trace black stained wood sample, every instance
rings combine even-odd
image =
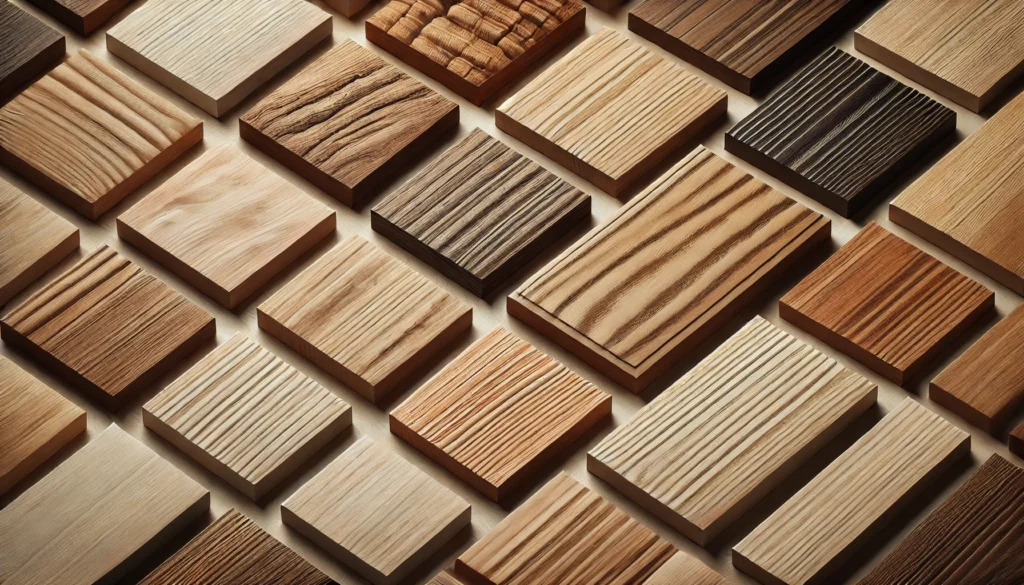
[[[4,103],[32,80],[60,62],[66,50],[65,37],[31,15],[6,0],[1,0],[0,5],[0,103]]]

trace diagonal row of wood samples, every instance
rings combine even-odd
[[[65,54],[66,44],[64,36],[10,2],[1,2],[0,7],[0,105],[21,90],[23,86],[49,69],[59,64]]]
[[[30,0],[79,34],[85,36],[89,35],[99,28],[130,2],[132,0]]]

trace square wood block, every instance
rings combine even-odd
[[[12,97],[25,85],[52,67],[60,63],[65,53],[66,42],[64,36],[12,3],[5,1],[0,4],[0,105]]]
[[[89,36],[129,3],[132,0],[29,0],[72,29],[80,35]]]

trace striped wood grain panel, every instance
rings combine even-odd
[[[65,53],[66,42],[64,36],[10,2],[1,2],[0,7],[0,105],[12,97],[27,83],[50,68],[60,63]]]
[[[128,4],[132,0],[29,0],[43,9],[81,35],[86,36],[90,35]]]

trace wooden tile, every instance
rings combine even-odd
[[[1022,458],[1024,458],[1024,422],[1023,422],[1013,430],[1009,438],[1009,447],[1012,452]]]
[[[115,425],[111,426],[0,511],[0,581],[7,585],[90,585],[115,582],[120,576],[209,509],[209,492],[200,485]]]
[[[858,212],[885,190],[913,164],[956,129],[956,113],[925,95],[881,73],[862,61],[834,47],[816,59],[725,135],[726,150],[796,188],[847,218]]]
[[[496,112],[496,126],[589,181],[607,193],[617,196],[682,145],[725,115],[727,94],[619,33],[606,28],[587,39],[566,56],[549,67],[529,84],[504,103]]]
[[[779,278],[794,260],[829,238],[829,220],[782,195],[704,148],[697,149],[652,185],[520,287],[508,300],[509,315],[519,318],[630,390],[639,392],[678,359],[718,329],[744,305]]]
[[[852,552],[884,527],[889,517],[907,504],[929,484],[935,482],[956,460],[969,454],[971,437],[908,397],[895,409],[735,547],[732,555],[734,566],[766,585],[809,585],[829,582],[828,577]]]
[[[60,63],[65,53],[65,40],[64,36],[7,0],[0,2],[0,103],[5,102],[16,94],[26,84],[52,67]]]
[[[29,0],[81,35],[88,36],[104,24],[119,11],[127,5],[132,0]]]
[[[352,412],[348,404],[240,332],[208,355],[144,406],[144,425],[185,452],[253,500],[259,500],[331,440],[352,424]]]
[[[446,132],[458,126],[459,110],[457,105],[402,72],[351,40],[346,39],[253,107],[239,121],[241,136],[324,191],[350,206],[360,206],[414,162],[424,150],[434,146]]]
[[[145,3],[108,31],[106,36],[108,51],[150,76],[215,117],[221,117],[257,88],[332,34],[331,15],[311,3],[301,0],[163,0]]]
[[[209,151],[167,181],[116,220],[118,235],[227,308],[233,309],[282,270],[335,230],[336,220],[334,211],[307,195],[290,183],[233,147],[223,146]]]
[[[373,1],[371,0],[325,0],[325,4],[332,9],[349,18],[354,17]]]
[[[470,523],[470,505],[426,474],[388,449],[363,438],[347,450],[282,505],[282,520],[369,580],[379,585],[399,583],[412,570],[428,558]]]
[[[762,319],[757,317],[659,397],[638,412],[628,424],[619,427],[588,454],[588,471],[603,479],[703,547],[876,402],[877,388],[864,378]]]
[[[455,297],[359,236],[347,238],[257,308],[259,326],[373,402],[379,401],[420,367],[437,356],[452,341],[471,327],[473,310]]]
[[[373,228],[478,296],[488,298],[514,274],[590,214],[590,197],[547,171],[539,165],[479,129],[429,164],[421,173],[382,201],[372,210],[371,221]]]
[[[215,334],[214,318],[106,245],[87,255],[72,268],[34,294],[0,321],[3,340],[25,351],[45,367],[62,376],[109,408],[116,409]]]
[[[0,162],[21,174],[76,211],[94,220],[202,139],[203,124],[84,49],[50,72],[0,109]]]

